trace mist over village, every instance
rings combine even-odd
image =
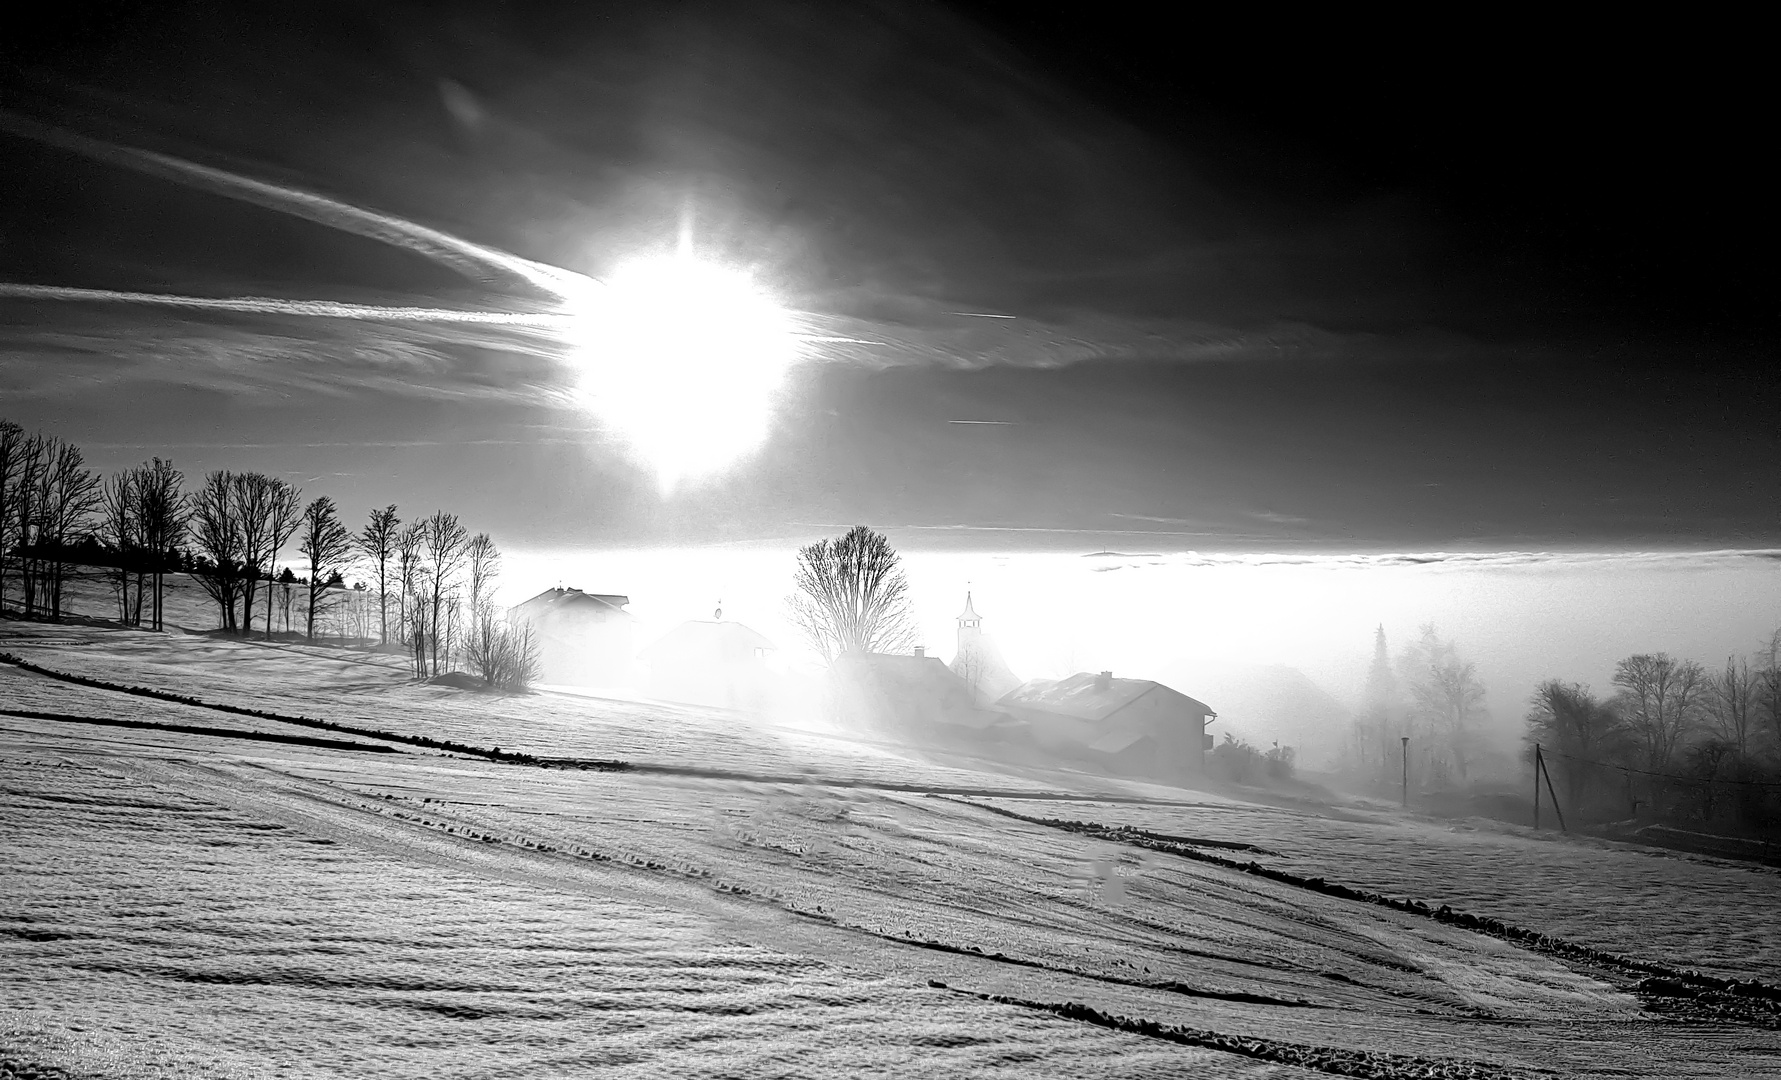
[[[1622,48],[1570,27],[1404,27],[1199,13],[1191,40],[1131,12],[981,2],[473,4],[293,8],[76,3],[0,44],[0,1077],[142,1077],[1755,1077],[1781,1073],[1781,402],[1758,74],[1753,27],[1629,28]]]

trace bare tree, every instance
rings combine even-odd
[[[539,652],[533,627],[526,621],[517,622],[499,615],[492,605],[485,603],[480,609],[467,636],[466,655],[471,669],[489,686],[515,692],[524,692],[536,681],[539,671]]]
[[[137,515],[141,539],[146,555],[151,561],[154,595],[151,618],[153,629],[163,629],[164,574],[175,550],[184,538],[190,515],[190,508],[182,493],[183,476],[170,461],[157,458],[136,470]]]
[[[192,536],[200,557],[193,567],[192,575],[219,606],[221,628],[226,632],[234,633],[238,626],[236,606],[246,565],[245,542],[237,515],[234,474],[224,469],[207,474],[204,483],[190,496],[191,526]]]
[[[1748,759],[1750,742],[1760,703],[1761,685],[1760,670],[1753,672],[1747,660],[1728,656],[1724,670],[1709,676],[1705,695],[1705,709],[1719,737],[1734,750],[1740,760]]]
[[[1453,643],[1440,640],[1433,624],[1423,626],[1421,639],[1406,651],[1405,674],[1412,704],[1411,713],[1452,763],[1460,781],[1467,781],[1472,749],[1476,739],[1476,725],[1484,716],[1483,703],[1486,691],[1476,676],[1475,665],[1461,660]]]
[[[118,604],[119,622],[125,625],[139,624],[142,604],[144,558],[137,470],[131,469],[111,476],[105,481],[102,492],[103,504],[101,520],[103,539],[111,549],[116,566],[109,572]],[[136,586],[136,602],[132,606],[130,587],[133,579]]]
[[[29,437],[21,426],[9,420],[0,420],[0,611],[4,610],[6,593],[8,544],[16,537],[14,522],[20,504],[25,447]]]
[[[293,587],[296,583],[296,576],[288,565],[276,580],[277,586],[283,631],[288,633],[290,629],[290,612],[293,596]]]
[[[441,654],[450,662],[450,647],[447,602],[458,574],[462,570],[469,540],[467,532],[454,515],[437,511],[422,523],[422,549],[426,560],[425,570],[427,591],[427,657],[429,675],[439,675]]]
[[[65,578],[65,549],[102,504],[100,476],[85,466],[84,456],[78,447],[59,439],[47,439],[44,461],[34,500],[37,520],[34,535],[37,551],[48,555],[47,594],[51,618],[59,618],[62,610],[62,591]]]
[[[300,552],[307,558],[309,568],[306,640],[314,641],[316,616],[325,590],[338,578],[338,572],[353,550],[353,536],[340,521],[335,505],[330,498],[322,496],[309,503],[302,514]]]
[[[904,652],[913,646],[916,636],[908,600],[908,583],[897,554],[885,536],[861,524],[838,538],[826,538],[799,550],[794,580],[797,591],[789,601],[792,617],[816,651],[829,661],[845,653]]]
[[[372,509],[366,526],[356,537],[357,545],[368,561],[376,567],[379,610],[379,645],[388,645],[387,620],[387,595],[390,559],[397,552],[400,521],[395,503],[381,509]]]
[[[1781,629],[1776,629],[1757,655],[1758,668],[1755,674],[1757,686],[1757,710],[1760,725],[1766,728],[1776,750],[1781,752]]]
[[[1624,752],[1627,742],[1626,726],[1614,709],[1581,684],[1549,679],[1538,685],[1530,701],[1526,736],[1530,758],[1535,743],[1554,753],[1575,811],[1580,809],[1587,790],[1600,779],[1604,768]]]
[[[417,594],[420,578],[422,541],[422,530],[418,522],[398,531],[395,540],[397,570],[401,588],[398,615],[399,636],[412,648],[415,623],[413,616],[414,598]]]
[[[960,650],[949,666],[954,673],[964,682],[969,689],[974,703],[983,704],[983,683],[986,672],[986,665],[982,654],[975,648]]]
[[[28,618],[36,612],[39,588],[34,546],[40,514],[40,484],[47,466],[48,440],[37,433],[17,437],[12,452],[12,477],[9,486],[8,519],[0,519],[0,528],[9,529],[13,552],[17,556],[21,612]]]
[[[266,637],[269,641],[272,636],[273,589],[278,555],[296,535],[303,518],[301,498],[301,489],[280,478],[272,478],[266,496],[267,533],[264,551],[264,573],[266,585]]]
[[[501,554],[488,534],[482,533],[471,538],[466,549],[469,571],[472,611],[477,611],[488,598],[492,582],[499,572]]]
[[[1660,772],[1667,768],[1684,739],[1698,726],[1709,679],[1704,667],[1692,660],[1678,661],[1664,653],[1635,655],[1621,660],[1616,666],[1613,682],[1623,689],[1615,701],[1642,753],[1647,767]]]
[[[235,515],[241,532],[243,571],[241,583],[242,605],[240,632],[243,636],[250,635],[254,604],[260,577],[271,575],[268,551],[271,541],[271,514],[272,478],[260,473],[235,473],[230,495],[235,500]]]
[[[259,473],[235,473],[232,494],[236,501],[236,514],[242,532],[244,560],[242,635],[251,633],[252,611],[262,578],[270,585],[276,571],[277,554],[295,534],[301,514],[301,491],[284,480]],[[267,593],[268,637],[273,598]]]

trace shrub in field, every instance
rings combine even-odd
[[[486,685],[511,692],[525,693],[537,679],[540,671],[539,649],[534,630],[529,622],[517,622],[497,615],[492,605],[484,604],[476,614],[465,651],[471,667]]]
[[[1291,779],[1294,771],[1295,752],[1292,747],[1275,744],[1271,749],[1264,751],[1226,731],[1223,742],[1217,745],[1207,757],[1208,768],[1213,777],[1235,783],[1253,783]]]
[[[1294,771],[1295,752],[1291,746],[1282,746],[1277,743],[1265,754],[1267,775],[1273,779],[1291,779]]]

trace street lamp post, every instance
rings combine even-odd
[[[1402,787],[1402,806],[1407,810],[1408,770],[1408,736],[1401,736],[1403,758]]]

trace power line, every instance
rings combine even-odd
[[[1694,777],[1659,772],[1583,758],[1543,748],[1542,752],[1549,757],[1557,757],[1572,761],[1620,771],[1690,783],[1718,783],[1781,788],[1781,781],[1765,781]]]

